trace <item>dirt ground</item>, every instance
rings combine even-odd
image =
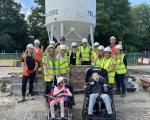
[[[20,96],[13,96],[9,97],[6,93],[1,93],[0,91],[0,120],[45,120],[45,116],[47,112],[47,110],[45,106],[45,101],[42,95],[34,96],[35,100],[29,100],[29,98],[26,99],[28,99],[26,102],[17,104],[19,103],[16,102],[20,99]],[[127,96],[124,98],[120,98],[120,96],[115,94],[114,99],[116,110],[117,116],[117,120],[150,120],[150,94],[140,88],[140,90],[133,93],[127,93]],[[75,96],[75,100],[76,104],[71,112],[72,112],[74,120],[82,120],[82,110],[83,104],[84,94],[78,94],[76,95]],[[138,73],[132,74],[138,78],[141,74],[139,71]],[[150,71],[150,67],[145,66],[148,69],[144,69],[142,66],[142,70]],[[135,69],[136,71],[138,70],[134,67],[131,67],[129,68],[133,70],[133,73]],[[4,70],[0,69],[0,73]]]
[[[18,97],[2,97],[2,93],[1,95],[0,100],[0,120],[43,120],[45,119],[45,115],[47,111],[46,107],[45,106],[45,101],[43,98],[43,96],[34,96],[35,100],[28,100],[24,103],[19,103],[18,105],[17,100],[21,99],[17,96]],[[131,93],[127,93],[127,97],[125,98],[120,98],[120,96],[116,95],[114,98],[116,109],[117,116],[117,120],[150,120],[150,95],[144,91],[137,91],[139,92]],[[82,111],[83,101],[84,95],[82,94],[77,94],[79,95],[75,95],[75,99],[76,105],[71,112],[73,113],[74,119],[75,120],[82,120]]]

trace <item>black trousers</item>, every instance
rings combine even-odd
[[[24,96],[25,98],[26,92],[26,87],[29,79],[29,93],[32,94],[33,92],[33,84],[35,77],[36,76],[23,76],[22,81],[22,96]]]

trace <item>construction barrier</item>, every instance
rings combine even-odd
[[[138,58],[138,64],[141,65],[150,65],[150,58]]]

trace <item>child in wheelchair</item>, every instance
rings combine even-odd
[[[93,108],[95,104],[97,99],[100,98],[103,100],[106,107],[107,112],[108,116],[110,116],[111,118],[112,113],[112,109],[110,97],[109,96],[105,91],[107,91],[107,86],[104,82],[103,80],[98,73],[93,73],[92,76],[92,81],[88,84],[88,88],[89,90],[87,91],[90,91],[89,96],[89,100],[88,111],[88,115],[87,119],[90,120],[92,120],[93,110]]]
[[[53,90],[51,90],[50,96],[52,96],[51,99],[48,100],[48,102],[50,106],[50,111],[52,120],[56,120],[55,115],[55,105],[59,105],[58,104],[60,105],[60,109],[61,113],[60,111],[61,116],[61,120],[64,120],[65,118],[65,114],[64,101],[65,101],[67,97],[72,96],[72,94],[69,89],[65,87],[67,83],[66,82],[64,77],[58,77],[57,82],[57,86],[55,86]]]

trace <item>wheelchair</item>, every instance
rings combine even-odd
[[[73,109],[74,101],[74,96],[68,97],[70,96],[65,96],[64,99],[64,111],[65,115],[64,119],[67,120],[72,120],[73,118],[73,116],[71,112],[71,109]],[[56,104],[55,107],[56,120],[61,120],[60,113],[60,104]],[[46,105],[47,111],[46,116],[46,120],[51,120],[50,107],[50,103],[49,105],[48,101],[46,101]],[[45,98],[51,100],[53,100],[57,98],[57,96],[44,95]],[[72,94],[73,96],[73,87],[71,85],[67,85],[66,88],[68,88]],[[51,88],[54,89],[54,86]]]
[[[107,92],[104,93],[107,94],[108,94],[110,98],[112,110],[112,113],[111,118],[107,113],[107,112],[104,102],[101,97],[98,97],[94,106],[93,111],[93,115],[91,119],[94,120],[116,120],[116,114],[115,107],[113,99],[113,89],[111,87],[107,86]],[[91,78],[92,74],[96,72],[97,73],[101,76],[101,80],[102,78],[103,80],[107,85],[108,78],[107,71],[101,68],[91,68],[87,70],[86,74],[86,78],[85,82],[86,84],[85,89],[85,93],[83,106],[82,115],[83,120],[87,120],[88,116],[88,112],[89,100],[90,93],[89,86],[88,88],[90,81],[91,83]]]

